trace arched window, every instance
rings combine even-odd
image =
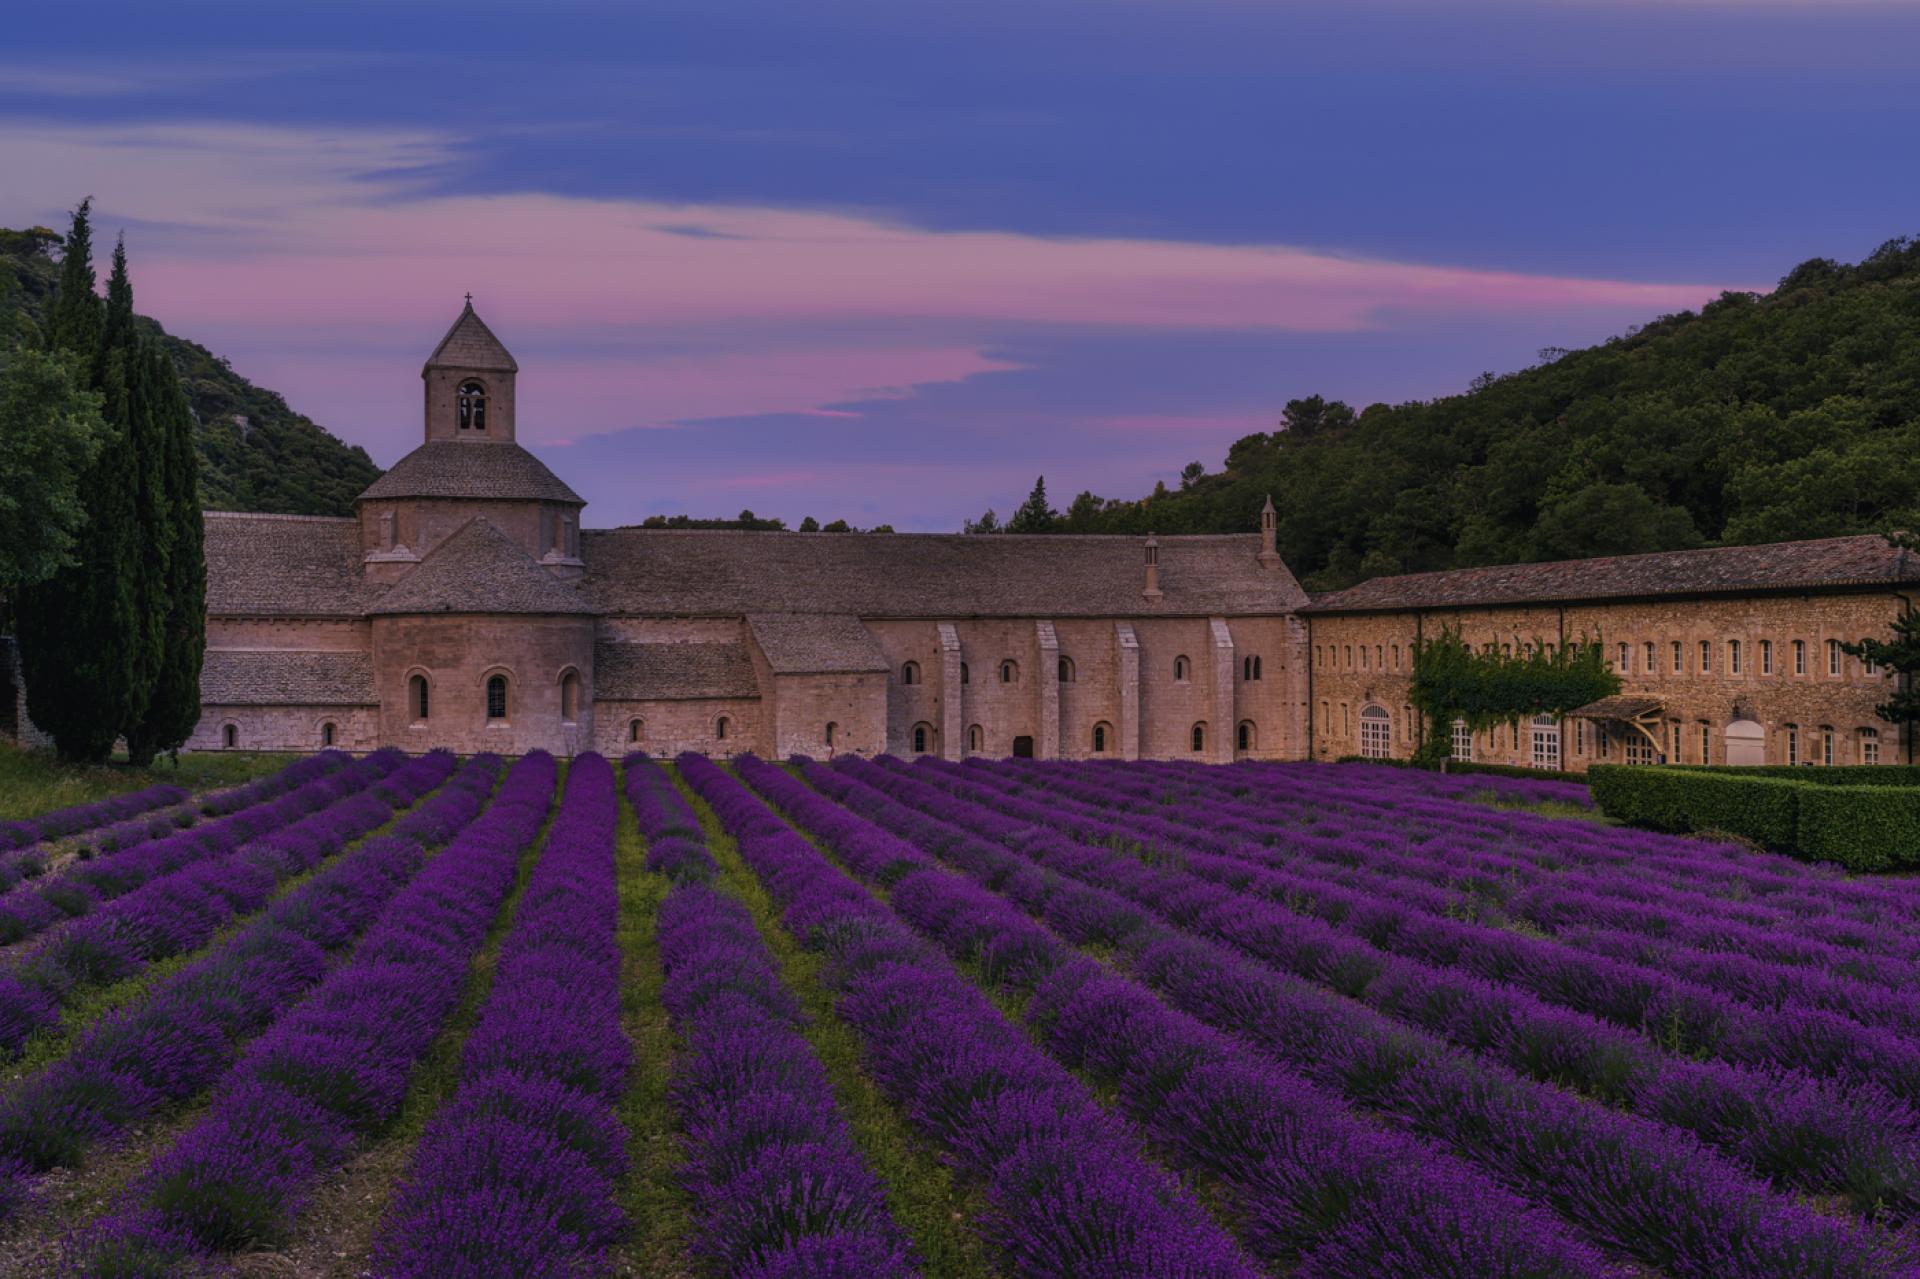
[[[1790,765],[1800,765],[1800,743],[1798,726],[1794,724],[1787,724],[1784,731],[1786,763]]]
[[[458,391],[458,424],[460,429],[482,431],[486,430],[486,391],[483,385],[477,381],[470,380],[461,384]]]
[[[1102,754],[1107,751],[1110,735],[1109,725],[1104,722],[1094,724],[1092,735],[1092,748],[1095,754]]]
[[[505,720],[508,712],[508,686],[506,677],[502,675],[493,675],[486,681],[486,713],[489,720]]]
[[[1253,721],[1243,721],[1238,725],[1236,742],[1237,750],[1245,753],[1256,749],[1256,729]]]
[[[975,724],[968,729],[968,747],[970,751],[976,753],[984,751],[984,732],[981,725]]]
[[[1859,760],[1862,765],[1878,765],[1880,761],[1880,747],[1878,730],[1871,728],[1862,728],[1858,730],[1859,746]]]
[[[581,681],[577,672],[569,670],[561,678],[561,711],[563,723],[573,724],[578,721]]]
[[[924,723],[913,725],[911,732],[912,750],[916,753],[925,753],[929,750],[932,736],[931,725]]]
[[[1176,657],[1174,661],[1174,676],[1175,682],[1183,683],[1189,681],[1190,662],[1186,656],[1182,655]]]
[[[237,724],[227,723],[223,729],[223,742],[225,747],[229,749],[236,748],[238,743],[238,733]]]
[[[1451,727],[1451,752],[1452,757],[1463,762],[1471,762],[1473,758],[1473,735],[1466,721],[1461,719],[1455,719]]]
[[[1072,659],[1066,656],[1060,656],[1057,666],[1059,683],[1073,682],[1075,678],[1075,671]]]
[[[629,723],[628,742],[637,743],[643,740],[645,733],[645,727],[643,718],[632,718]]]
[[[325,748],[330,748],[335,745],[336,735],[336,725],[328,720],[321,725],[321,745]]]
[[[424,675],[416,674],[409,679],[409,705],[414,721],[423,722],[428,719],[430,706],[428,681]]]
[[[1370,704],[1362,708],[1360,715],[1360,755],[1369,758],[1388,758],[1391,754],[1392,724],[1391,715],[1384,707]]]
[[[920,683],[920,668],[916,662],[908,661],[901,667],[901,684],[906,685],[914,685]]]
[[[1531,736],[1531,752],[1532,766],[1539,769],[1558,770],[1561,766],[1561,750],[1559,725],[1551,714],[1541,714],[1533,718]],[[1673,742],[1672,748],[1677,754],[1678,744],[1678,722],[1675,721],[1672,733]]]
[[[970,685],[970,669],[966,662],[960,663],[960,684],[965,685]]]
[[[1246,681],[1259,681],[1262,677],[1261,657],[1257,656],[1243,657],[1243,667],[1242,678]]]
[[[1392,658],[1393,668],[1396,672],[1400,669],[1401,659],[1401,654],[1400,647],[1397,643],[1392,646]]]
[[[999,671],[1000,682],[1007,685],[1018,681],[1018,665],[1010,659],[1004,661],[1000,664]]]
[[[726,740],[729,734],[730,726],[730,721],[728,717],[722,716],[716,720],[715,731],[715,740]]]
[[[1818,762],[1823,766],[1833,766],[1836,762],[1836,751],[1835,734],[1832,726],[1822,725],[1819,729],[1819,749],[1820,753]]]
[[[826,746],[830,749],[835,746],[838,726],[836,722],[828,722],[825,727],[824,737]]]
[[[1192,752],[1203,752],[1206,747],[1206,725],[1203,721],[1193,725],[1190,736]]]

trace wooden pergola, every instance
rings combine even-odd
[[[1662,703],[1660,699],[1643,696],[1616,695],[1600,699],[1570,712],[1568,717],[1627,725],[1642,735],[1658,757],[1664,754],[1665,748],[1660,736]]]

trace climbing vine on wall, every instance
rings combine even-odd
[[[1457,631],[1449,629],[1414,645],[1411,700],[1430,727],[1420,753],[1432,759],[1450,754],[1452,723],[1462,720],[1474,732],[1544,713],[1558,716],[1599,699],[1619,693],[1622,683],[1607,663],[1599,639],[1555,646],[1537,640],[1516,653],[1494,648],[1476,651]]]

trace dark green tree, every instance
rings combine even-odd
[[[1842,644],[1842,649],[1848,654],[1888,669],[1894,677],[1895,689],[1888,701],[1877,706],[1876,713],[1883,720],[1902,727],[1911,747],[1914,726],[1920,723],[1920,613],[1910,605],[1892,623],[1893,638],[1889,640],[1865,638],[1855,644]],[[1888,534],[1888,540],[1910,554],[1920,553],[1920,538],[1904,533]]]
[[[1059,519],[1058,514],[1050,507],[1045,487],[1044,475],[1036,479],[1035,485],[1028,498],[1007,522],[1005,528],[1007,532],[1016,534],[1045,533],[1054,531]]]
[[[134,353],[130,306],[114,330],[116,346],[107,343],[108,318],[94,290],[88,205],[77,209],[66,241],[59,292],[51,312],[50,334],[60,350],[88,364],[92,386],[101,396],[104,425],[102,446],[79,486],[88,520],[71,566],[21,593],[15,613],[30,718],[53,737],[57,750],[67,760],[97,762],[106,758],[123,729],[145,710],[142,644],[150,623],[141,615],[144,550],[139,541],[137,475],[128,445],[132,380],[140,375]]]
[[[820,522],[814,517],[810,515],[803,518],[798,528],[799,532],[808,533],[820,531]]]
[[[990,508],[977,520],[963,520],[963,534],[994,534],[1006,531],[1001,524],[994,510]]]
[[[20,313],[9,328],[0,328],[0,599],[5,599],[75,563],[86,520],[86,503],[80,485],[98,453],[103,429],[99,396],[89,388],[83,362],[71,352],[46,351],[33,324]]]
[[[1415,643],[1409,700],[1421,714],[1428,729],[1418,755],[1434,760],[1450,755],[1451,725],[1460,720],[1475,732],[1541,714],[1558,716],[1597,700],[1618,694],[1622,683],[1607,662],[1599,641],[1553,645],[1538,639],[1516,654],[1497,649],[1476,651],[1456,629],[1443,629],[1438,635]]]
[[[193,417],[171,361],[157,344],[149,344],[145,353],[150,404],[160,437],[162,521],[156,535],[165,540],[162,591],[165,605],[160,637],[161,652],[145,713],[125,731],[131,761],[144,766],[159,752],[176,750],[188,737],[201,715],[200,683],[205,644],[205,589],[204,530],[199,491]]]

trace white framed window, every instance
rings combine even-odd
[[[1830,726],[1821,726],[1820,731],[1819,745],[1820,753],[1820,764],[1829,767],[1835,765],[1835,732]]]
[[[1796,725],[1788,724],[1785,729],[1786,751],[1786,761],[1788,765],[1798,765],[1800,761],[1800,753],[1799,732]]]
[[[1656,673],[1656,648],[1654,642],[1648,640],[1644,645],[1643,653],[1644,673],[1651,675]]]
[[[1728,669],[1730,674],[1738,675],[1743,673],[1743,642],[1737,639],[1728,640]]]
[[[1535,717],[1532,722],[1531,743],[1532,766],[1540,769],[1559,770],[1561,763],[1560,727],[1552,716],[1543,714]]]
[[[1630,674],[1630,647],[1626,642],[1620,642],[1617,647],[1617,669],[1620,674]]]
[[[1712,669],[1712,642],[1707,640],[1700,640],[1699,645],[1699,658],[1700,664],[1699,669],[1701,673],[1710,673]]]
[[[1793,674],[1797,676],[1804,676],[1806,672],[1806,645],[1804,640],[1794,640],[1792,644],[1793,664]]]
[[[1773,644],[1771,640],[1761,640],[1760,645],[1760,675],[1769,676],[1773,674]]]
[[[1835,639],[1829,639],[1827,643],[1828,665],[1828,675],[1833,676],[1839,676],[1842,672],[1841,659],[1842,655],[1839,641]]]
[[[1676,675],[1683,674],[1683,649],[1681,641],[1672,641],[1671,646],[1671,672]]]
[[[1871,728],[1861,728],[1858,733],[1860,754],[1860,763],[1867,765],[1878,765],[1880,761],[1880,748],[1878,730]]]
[[[1473,758],[1473,735],[1465,720],[1456,719],[1452,724],[1451,735],[1451,753],[1454,758],[1466,762],[1471,762]]]
[[[1375,705],[1369,705],[1362,709],[1360,716],[1360,755],[1369,758],[1387,758],[1391,757],[1392,724],[1391,715],[1385,708]]]
[[[1699,732],[1699,764],[1711,764],[1711,724],[1703,720],[1698,726]]]

